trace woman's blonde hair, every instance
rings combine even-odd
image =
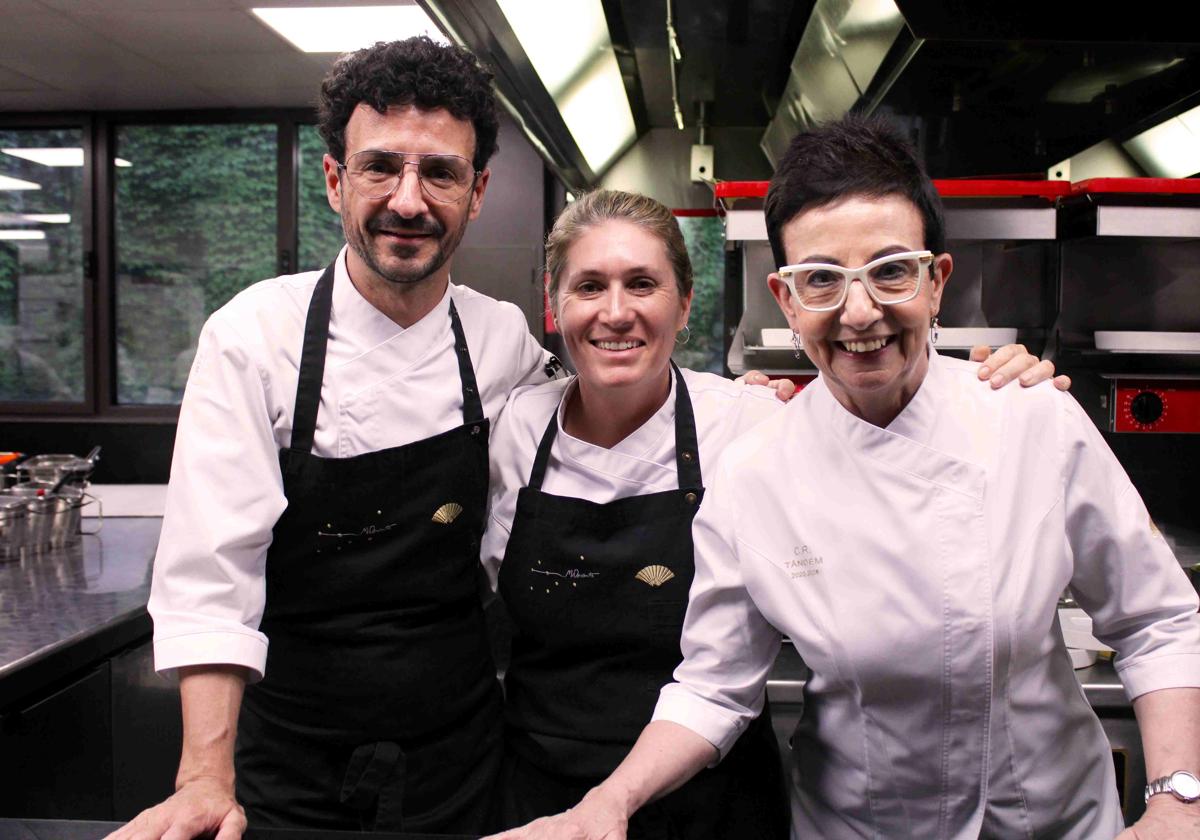
[[[693,284],[693,270],[682,233],[673,214],[666,206],[652,198],[639,194],[614,190],[598,190],[583,195],[566,207],[556,220],[546,242],[546,271],[550,279],[547,290],[551,308],[555,309],[560,280],[566,264],[569,248],[590,228],[610,220],[626,221],[638,225],[662,241],[673,269],[681,297],[685,297],[691,291]]]

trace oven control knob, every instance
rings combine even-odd
[[[1162,398],[1153,392],[1143,391],[1134,396],[1130,403],[1130,411],[1134,420],[1141,424],[1146,425],[1152,424],[1162,416],[1164,409]]]

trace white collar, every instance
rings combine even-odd
[[[357,350],[355,356],[369,353],[383,345],[404,337],[403,344],[418,354],[421,348],[428,348],[443,331],[449,328],[448,312],[451,295],[450,282],[442,297],[429,313],[407,328],[401,327],[363,297],[351,280],[346,264],[348,246],[344,246],[336,259],[332,308],[330,323],[330,336],[332,343],[338,344],[340,339]]]

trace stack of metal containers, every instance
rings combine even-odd
[[[0,490],[0,562],[66,546],[80,540],[81,508],[93,499],[86,491],[88,480],[99,458],[99,446],[86,456],[55,454],[38,455],[19,462],[12,474],[16,479],[15,483]]]

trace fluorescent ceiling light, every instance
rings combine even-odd
[[[600,0],[559,0],[551,4],[539,0],[496,0],[539,77],[556,104],[576,144],[594,173],[599,174],[636,138],[636,129]]]
[[[0,230],[0,240],[43,240],[47,237],[44,231],[36,230]]]
[[[850,5],[838,27],[838,34],[843,35],[865,31],[889,30],[904,22],[902,14],[893,0],[857,0]]]
[[[498,0],[498,4],[550,95],[557,100],[606,46],[611,50],[606,22],[599,0],[560,0],[551,4],[534,0]]]
[[[84,163],[84,152],[82,148],[61,147],[49,148],[31,148],[5,148],[0,150],[9,155],[48,166],[57,167],[82,167]],[[118,157],[113,160],[115,166],[122,167],[132,166],[131,162]]]
[[[1122,146],[1149,176],[1167,178],[1185,178],[1200,173],[1200,106],[1161,123],[1124,142]]]
[[[0,174],[0,190],[41,190],[41,185],[28,181]]]
[[[415,5],[284,8],[280,7],[250,9],[254,15],[303,52],[314,53],[343,53],[370,46],[376,42],[397,40],[424,34],[436,41],[446,44],[446,39],[420,7]]]
[[[70,214],[21,214],[21,218],[28,221],[41,224],[69,224],[71,220]]]
[[[33,147],[29,148],[2,148],[3,153],[51,167],[82,167],[84,162],[84,152],[83,148],[61,147],[50,148],[40,147]]]
[[[50,224],[68,224],[71,218],[69,214],[47,214],[0,212],[0,225]]]

